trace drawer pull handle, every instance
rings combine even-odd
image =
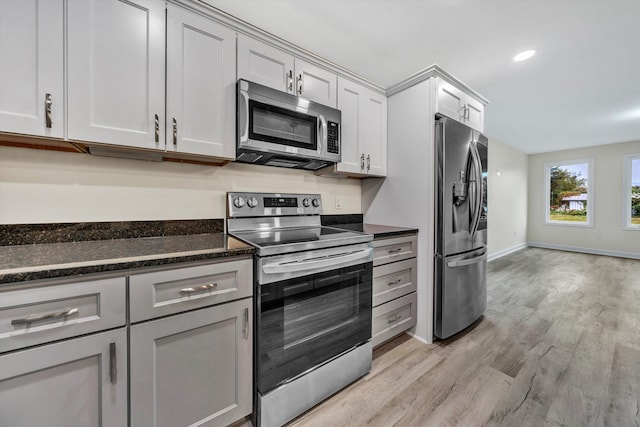
[[[389,282],[388,281],[388,286],[393,286],[398,284],[401,283],[402,279],[400,277],[399,279]]]
[[[116,343],[112,342],[109,349],[110,353],[110,380],[112,384],[116,384],[117,380],[117,366],[116,347]]]
[[[388,250],[388,252],[390,255],[394,255],[400,253],[402,250],[401,246],[400,248],[397,248]]]
[[[394,323],[401,319],[402,317],[402,315],[398,314],[393,317],[388,319],[387,318],[387,323],[390,324]]]
[[[243,333],[244,339],[248,339],[249,335],[249,312],[248,308],[245,308],[244,311],[244,320]]]
[[[218,284],[216,283],[212,283],[208,284],[194,287],[183,288],[178,291],[182,294],[188,294],[202,292],[209,291],[209,290],[217,288]]]
[[[28,324],[30,323],[59,318],[67,317],[79,313],[79,308],[68,308],[63,311],[45,314],[39,315],[30,315],[24,318],[16,319],[12,320],[10,324],[14,325]]]

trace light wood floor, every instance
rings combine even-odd
[[[372,371],[365,377],[293,421],[292,426],[639,426],[640,420],[640,261],[575,253],[529,248],[489,263],[488,286],[488,306],[484,316],[470,329],[448,340],[428,345],[404,335],[375,349]]]

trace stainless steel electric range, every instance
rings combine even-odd
[[[319,194],[245,193],[227,193],[227,230],[231,235],[254,246],[255,312],[254,346],[255,378],[254,425],[263,427],[280,426],[367,373],[371,367],[372,258],[371,235],[321,225],[322,202]]]

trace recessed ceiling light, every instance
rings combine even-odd
[[[528,51],[524,51],[516,55],[513,59],[515,61],[523,61],[530,58],[535,55],[536,51],[534,50],[526,50]]]

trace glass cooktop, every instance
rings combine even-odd
[[[278,228],[269,230],[249,231],[236,231],[231,234],[235,237],[244,241],[256,247],[259,255],[266,255],[327,247],[336,246],[366,242],[371,240],[372,236],[363,233],[336,228],[321,226],[314,226],[312,227]]]

